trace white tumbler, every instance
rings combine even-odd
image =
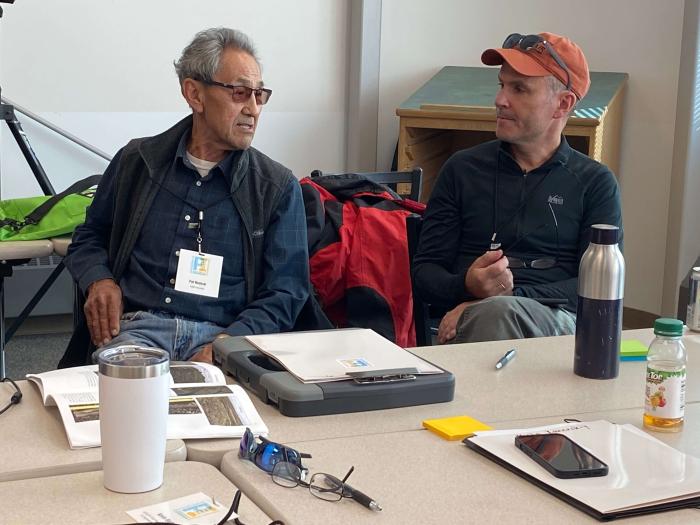
[[[110,490],[122,493],[138,493],[153,490],[162,485],[165,456],[169,390],[169,355],[165,350],[132,346],[120,346],[104,350],[99,355],[99,410],[104,478],[104,486]]]

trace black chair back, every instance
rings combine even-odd
[[[411,189],[408,198],[415,201],[419,200],[421,192],[422,180],[422,168],[414,168],[413,170],[400,172],[369,172],[353,173],[351,174],[362,176],[371,181],[389,187],[392,191],[397,192],[397,184],[411,184]],[[335,174],[324,173],[320,170],[315,170],[310,173],[312,178]]]
[[[415,254],[417,250],[422,224],[422,217],[415,215],[410,215],[406,217],[407,236],[409,260],[411,268],[411,275],[413,306],[414,323],[416,334],[416,342],[417,346],[427,346],[432,345],[432,335],[429,305],[421,300],[416,293],[416,290],[413,279],[413,262]]]

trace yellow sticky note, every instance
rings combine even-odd
[[[454,417],[424,420],[422,424],[425,428],[434,432],[445,439],[450,440],[455,440],[462,439],[472,434],[477,431],[486,430],[490,430],[493,428],[484,423],[468,416],[458,416]]]

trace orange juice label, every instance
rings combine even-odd
[[[670,419],[683,417],[685,401],[686,373],[685,368],[674,371],[658,370],[648,367],[647,370],[645,404],[645,414],[653,417]]]

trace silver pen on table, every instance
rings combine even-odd
[[[502,368],[504,366],[514,358],[516,354],[516,349],[511,349],[501,358],[498,361],[495,366],[497,370]]]

